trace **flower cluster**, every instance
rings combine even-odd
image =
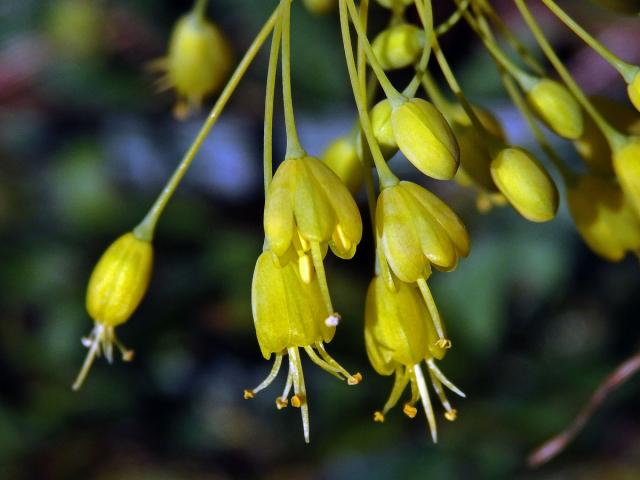
[[[281,0],[236,68],[194,142],[146,217],[133,231],[117,240],[99,261],[88,285],[87,308],[96,325],[87,345],[90,353],[74,389],[80,386],[94,357],[102,352],[111,360],[112,343],[120,346],[113,328],[127,320],[141,301],[150,277],[154,226],[201,145],[261,47],[271,38],[264,116],[264,246],[254,269],[251,299],[258,343],[265,360],[274,357],[272,370],[263,382],[243,394],[251,400],[275,380],[286,357],[289,366],[283,392],[274,399],[278,410],[290,405],[301,410],[305,441],[309,441],[309,415],[300,348],[317,366],[352,386],[362,382],[360,373],[350,373],[326,351],[342,319],[332,303],[324,262],[329,252],[346,261],[354,256],[363,234],[363,225],[354,195],[366,186],[375,243],[374,275],[368,290],[364,312],[364,342],[370,362],[377,374],[396,377],[387,403],[372,418],[381,423],[409,386],[410,393],[402,412],[413,419],[421,402],[434,442],[438,436],[430,388],[440,400],[446,420],[456,420],[457,413],[447,398],[444,387],[463,397],[463,392],[446,377],[437,365],[453,347],[430,287],[431,276],[452,271],[470,252],[470,237],[462,220],[441,198],[420,184],[398,178],[386,162],[399,151],[421,174],[439,181],[453,181],[476,192],[478,210],[485,212],[496,206],[510,205],[520,216],[535,223],[553,220],[560,204],[559,191],[546,166],[524,147],[510,143],[498,119],[486,108],[469,103],[440,46],[439,37],[450,32],[459,21],[466,22],[493,59],[508,95],[527,121],[534,136],[566,187],[567,203],[578,232],[593,251],[610,261],[619,261],[629,252],[640,252],[640,136],[640,123],[635,112],[625,110],[625,106],[588,98],[572,78],[545,37],[524,0],[513,0],[558,77],[545,69],[504,22],[488,0],[455,0],[458,9],[440,25],[434,25],[431,0],[375,0],[389,15],[389,26],[370,38],[368,31],[369,0],[303,0],[310,12],[326,14],[337,8],[349,77],[358,114],[353,129],[331,143],[320,160],[308,154],[297,136],[291,85],[291,0]],[[230,50],[222,32],[205,17],[206,0],[198,0],[193,10],[176,23],[167,58],[160,65],[167,71],[162,83],[178,90],[180,115],[220,87],[230,71]],[[572,20],[553,0],[541,0],[559,19],[619,71],[627,83],[630,102],[640,109],[640,68],[622,61]],[[280,67],[287,145],[285,157],[273,174],[273,128],[276,86]],[[585,166],[581,171],[570,168],[555,151],[542,128],[573,143]],[[388,70],[413,69],[413,79],[401,90],[389,80]],[[452,95],[447,95],[432,74],[438,69]],[[510,54],[497,37],[497,32],[514,48]],[[131,354],[121,346],[126,360]]]

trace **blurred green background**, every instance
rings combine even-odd
[[[402,159],[393,160],[397,171],[436,190],[460,213],[472,232],[473,253],[454,273],[433,275],[433,288],[455,346],[441,367],[469,398],[454,400],[460,416],[455,423],[440,422],[440,444],[431,445],[422,413],[412,421],[394,409],[383,425],[372,423],[372,412],[384,404],[392,379],[378,377],[368,364],[362,335],[364,293],[372,272],[372,243],[368,235],[353,262],[328,260],[328,276],[335,303],[345,319],[328,350],[349,369],[362,371],[365,381],[349,388],[305,361],[311,412],[311,445],[304,445],[298,411],[272,408],[283,381],[251,402],[242,399],[242,389],[254,386],[271,368],[259,353],[251,319],[250,286],[253,267],[262,245],[261,134],[266,56],[261,56],[205,145],[159,225],[153,278],[147,297],[131,320],[117,330],[124,343],[137,351],[134,363],[97,361],[82,391],[74,394],[69,387],[86,353],[79,340],[93,327],[84,309],[85,286],[94,263],[109,243],[140,220],[194,136],[207,109],[182,124],[171,117],[172,93],[156,94],[145,64],[162,55],[174,20],[192,6],[188,0],[2,0],[0,8],[0,479],[215,479],[238,478],[301,479],[593,478],[640,479],[639,381],[633,380],[612,396],[563,455],[539,470],[527,470],[525,459],[531,449],[567,425],[608,371],[638,350],[640,293],[637,257],[613,266],[600,260],[581,243],[564,210],[548,225],[529,224],[507,209],[479,215],[471,193],[453,185],[425,181]],[[316,18],[294,5],[294,96],[303,143],[316,155],[336,136],[347,132],[354,117],[335,16]],[[513,141],[529,144],[528,134],[501,92],[493,67],[465,28],[455,29],[443,43],[471,99],[498,111]],[[625,91],[613,73],[542,10],[536,9],[568,64],[590,92],[622,97]],[[628,60],[640,62],[638,20],[616,16],[582,2],[564,2],[573,14]],[[228,34],[239,57],[276,2],[272,0],[211,0],[209,12]],[[451,11],[450,1],[435,2],[438,19]],[[495,2],[510,22],[515,18],[509,2]],[[276,159],[283,155],[283,130],[278,126]],[[384,24],[384,11],[372,10],[373,27]],[[569,158],[569,145],[557,144]]]

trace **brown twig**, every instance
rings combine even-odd
[[[575,437],[610,394],[637,372],[640,370],[640,351],[618,366],[604,381],[596,390],[588,402],[569,426],[558,435],[553,437],[534,450],[529,456],[527,462],[530,467],[538,467],[544,464],[562,452]]]

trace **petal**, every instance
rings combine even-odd
[[[277,170],[270,185],[266,196],[264,214],[264,223],[265,235],[270,249],[279,256],[284,255],[289,248],[291,244],[294,232],[294,216],[292,198],[292,185],[296,182],[297,172],[296,165],[293,160],[285,160]]]

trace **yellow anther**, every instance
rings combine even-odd
[[[275,401],[277,409],[280,410],[281,410],[287,407],[289,403],[288,400],[288,399],[281,397],[277,397]]]
[[[441,339],[436,342],[436,346],[440,348],[446,349],[450,349],[452,347],[452,343],[451,340],[447,339]]]
[[[291,402],[290,402],[293,407],[298,408],[302,407],[302,406],[304,402],[304,398],[300,394],[296,394],[291,398]]]
[[[444,416],[447,420],[452,422],[456,420],[457,418],[457,411],[456,409],[452,409],[445,412]]]
[[[377,412],[374,412],[373,417],[374,422],[381,423],[383,423],[385,419],[385,417],[383,413],[379,411],[375,411]]]
[[[328,316],[325,320],[325,325],[328,327],[334,327],[334,328],[338,326],[341,320],[341,317],[339,313],[335,312],[332,315]]]
[[[122,360],[126,362],[129,362],[133,360],[134,358],[135,352],[132,350],[125,350],[123,351],[122,352]]]
[[[409,404],[405,404],[403,409],[403,413],[408,417],[413,419],[417,414],[417,408]]]
[[[305,254],[298,258],[298,267],[301,279],[305,284],[309,284],[311,282],[314,270],[312,261],[310,256]]]
[[[348,377],[347,382],[350,385],[355,385],[359,384],[362,380],[363,377],[362,376],[360,372],[357,372],[355,375]]]
[[[243,395],[245,400],[252,399],[255,397],[254,391],[245,389]]]

